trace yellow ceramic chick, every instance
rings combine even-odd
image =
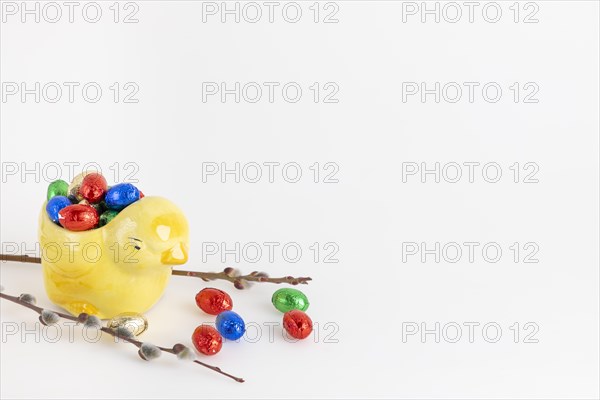
[[[75,315],[85,312],[103,318],[110,318],[124,312],[144,313],[160,299],[171,275],[171,266],[186,263],[188,254],[189,230],[187,221],[181,210],[170,201],[159,197],[145,197],[123,209],[111,222],[101,228],[80,232],[70,231],[52,222],[47,215],[44,203],[39,222],[39,234],[46,291],[51,301]]]

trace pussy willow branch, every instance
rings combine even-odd
[[[35,263],[40,264],[41,262],[41,258],[37,257],[31,257],[27,255],[12,255],[0,254],[0,261],[10,261],[28,263]]]
[[[310,277],[296,277],[289,276],[278,278],[270,278],[266,273],[255,271],[247,275],[240,275],[237,271],[229,267],[220,272],[204,272],[181,270],[172,270],[172,275],[179,276],[200,278],[206,282],[214,280],[225,280],[233,283],[237,289],[244,289],[246,282],[264,282],[278,284],[284,283],[292,285],[305,284],[312,280]],[[0,261],[11,261],[29,263],[41,263],[40,257],[30,257],[26,255],[10,255],[0,254]]]
[[[41,316],[41,314],[44,309],[33,304],[21,300],[17,297],[1,293],[0,292],[0,297],[30,309],[34,311]],[[143,342],[118,334],[118,332],[110,328],[102,327],[99,329],[105,333],[123,340],[134,345],[139,349]],[[226,376],[240,383],[245,381],[241,378],[236,377],[223,371],[218,367],[204,363],[198,360],[194,360],[193,362],[203,366],[225,376]],[[81,322],[81,316],[77,317],[67,314],[54,311],[54,313],[63,318],[72,321]],[[172,354],[177,354],[175,350],[175,346],[172,348],[168,348],[157,346],[161,351]]]
[[[309,277],[299,277],[297,278],[290,276],[279,278],[269,278],[267,273],[255,271],[247,275],[241,275],[234,269],[229,267],[220,272],[200,272],[180,270],[173,270],[171,274],[178,276],[197,277],[207,282],[213,280],[226,280],[233,283],[237,289],[244,289],[246,282],[265,282],[278,284],[283,283],[292,284],[290,285],[306,284],[313,279]]]

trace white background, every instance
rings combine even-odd
[[[59,102],[10,95],[1,102],[1,239],[4,250],[16,243],[23,252],[35,249],[37,215],[45,197],[50,162],[60,164],[63,179],[70,177],[67,162],[98,163],[111,183],[126,176],[125,163],[135,163],[137,184],[145,194],[166,196],[182,207],[191,225],[191,253],[187,269],[217,270],[234,265],[246,273],[259,268],[275,276],[310,276],[315,280],[303,289],[312,303],[307,313],[320,325],[320,336],[298,343],[286,343],[278,326],[271,341],[265,323],[281,321],[281,315],[269,303],[276,286],[263,284],[238,292],[226,283],[210,284],[228,291],[244,319],[264,327],[258,342],[226,343],[218,355],[205,360],[247,380],[242,386],[197,365],[184,365],[168,354],[150,364],[139,359],[134,347],[105,340],[87,344],[77,328],[71,344],[66,327],[59,343],[48,343],[43,333],[5,335],[8,324],[27,322],[26,328],[36,332],[35,313],[2,300],[1,398],[128,398],[333,398],[598,398],[598,108],[598,3],[594,1],[536,1],[533,6],[522,3],[517,24],[511,2],[498,2],[503,14],[496,24],[484,20],[480,3],[470,24],[466,5],[457,23],[405,14],[407,3],[387,1],[336,1],[338,23],[323,23],[324,3],[317,24],[309,2],[299,2],[303,15],[298,23],[285,22],[279,5],[270,24],[265,5],[261,22],[251,23],[208,15],[204,23],[202,1],[138,1],[137,23],[123,23],[124,4],[116,24],[110,2],[100,2],[103,13],[99,23],[85,22],[79,6],[69,24],[66,6],[57,24],[4,13],[1,29],[1,81],[43,85],[50,82],[98,82],[104,93],[96,104],[85,100],[78,89],[71,104],[65,91]],[[196,325],[213,320],[196,309],[193,295],[206,284],[199,280],[174,277],[160,303],[147,313],[151,325],[143,340],[166,346],[181,342],[191,345],[190,336]],[[277,169],[273,184],[264,176],[258,184],[211,176],[203,184],[202,165],[209,163],[298,162],[304,174],[298,183],[287,183]],[[258,103],[211,96],[203,103],[203,82],[242,82],[297,82],[304,91],[298,103],[288,103],[277,89],[272,104],[265,93]],[[1,282],[8,294],[33,293],[48,308],[38,265],[1,263]],[[465,174],[457,184],[418,175],[402,178],[403,163],[480,163],[471,184]],[[202,254],[203,242],[234,244],[280,242],[272,263],[265,253],[259,263]],[[458,263],[404,255],[402,242],[439,244],[479,242],[473,263],[465,252]],[[465,88],[458,103],[416,95],[403,101],[403,82],[434,84],[478,82],[472,103]],[[114,102],[109,85],[133,82],[139,87],[135,103]],[[336,163],[338,183],[313,183],[312,164]],[[336,103],[313,102],[313,82],[337,84]],[[336,243],[338,264],[325,262],[323,249],[316,263],[309,245]],[[498,163],[503,173],[498,183],[488,183],[481,174],[481,164]],[[439,344],[433,334],[402,337],[410,322],[433,330],[440,323]],[[280,246],[293,241],[304,250],[296,264],[283,259]],[[482,98],[481,87],[491,81],[503,88],[501,97],[495,104]],[[482,258],[481,247],[491,241],[504,251],[494,264]],[[524,183],[523,165],[535,162],[537,183]],[[495,344],[493,328],[485,337],[480,328],[487,323],[499,324],[503,333]],[[536,103],[524,103],[527,83],[537,84]],[[462,327],[462,337],[454,344],[453,322]],[[471,344],[465,324],[478,322]],[[522,246],[517,263],[510,246],[517,241]],[[516,104],[510,87],[517,81],[521,90]],[[523,259],[537,245],[536,264]],[[526,325],[540,329],[526,343]],[[510,166],[520,162],[518,184]],[[537,23],[522,22],[534,10]],[[519,323],[519,336],[515,344],[514,323]],[[7,174],[17,164],[17,174]]]

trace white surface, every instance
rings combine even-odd
[[[192,227],[190,269],[216,270],[232,264],[247,272],[258,269],[277,275],[311,275],[315,281],[303,288],[311,301],[310,316],[321,325],[336,323],[338,343],[325,343],[323,329],[318,342],[286,343],[279,327],[271,344],[264,322],[280,322],[281,315],[269,305],[275,286],[264,284],[242,293],[220,283],[233,297],[236,309],[246,320],[263,326],[263,335],[257,343],[228,343],[210,362],[247,379],[243,386],[195,365],[183,365],[167,355],[150,364],[139,360],[133,347],[104,340],[89,345],[76,329],[74,340],[55,343],[12,335],[2,341],[0,397],[226,398],[389,397],[420,398],[598,398],[598,2],[537,1],[539,24],[512,23],[511,2],[500,2],[504,17],[494,25],[475,14],[475,23],[420,22],[415,16],[402,23],[402,3],[340,1],[337,24],[311,23],[311,3],[302,3],[303,17],[298,24],[285,23],[277,13],[275,23],[221,23],[213,17],[202,23],[202,2],[140,1],[137,24],[111,23],[110,3],[101,3],[105,14],[98,24],[87,23],[76,13],[74,23],[23,22],[11,15],[1,26],[1,82],[98,82],[105,91],[100,102],[23,102],[13,96],[1,104],[1,154],[3,168],[22,163],[29,169],[55,162],[63,166],[63,178],[69,178],[65,162],[98,162],[108,175],[114,162],[137,164],[139,187],[148,195],[165,195],[184,209]],[[36,218],[48,185],[43,176],[8,176],[1,185],[1,239],[4,247],[20,242],[30,250],[36,241]],[[212,320],[195,309],[194,298],[203,281],[174,277],[162,301],[147,314],[151,326],[144,339],[160,345],[187,343],[195,326]],[[298,82],[304,90],[302,100],[292,105],[277,97],[273,103],[202,101],[202,82]],[[477,176],[474,183],[422,183],[414,177],[402,182],[402,162],[496,162],[502,167],[503,179],[494,185]],[[213,177],[202,184],[202,162],[271,162],[298,162],[304,171],[301,181],[291,185],[278,176],[273,183],[221,182]],[[477,97],[473,103],[402,101],[402,82],[499,82],[504,96],[495,104]],[[416,255],[402,263],[402,242],[471,242],[498,242],[504,253],[499,263],[488,263],[478,255],[475,261],[421,263]],[[269,242],[296,242],[304,249],[301,261],[289,264],[277,253],[274,263],[222,262],[214,255],[202,260],[202,243]],[[403,344],[401,328],[411,322],[435,325],[497,322],[504,332],[498,343],[487,343],[478,329],[471,344],[466,327],[458,343],[411,336]],[[39,266],[2,263],[1,282],[8,294],[33,293],[47,307]],[[9,324],[25,322],[33,330],[35,314],[3,300],[0,307],[3,333]],[[113,103],[108,88],[114,82],[139,84],[138,104]],[[513,103],[509,85],[534,81],[539,87],[536,104]],[[309,87],[314,82],[338,84],[337,104],[313,103]],[[339,164],[338,183],[313,183],[310,167],[314,162]],[[512,183],[510,164],[537,163],[539,184]],[[338,263],[313,262],[310,247],[313,242],[339,244]],[[538,263],[513,263],[510,244],[536,242]],[[523,343],[527,321],[538,325],[537,343]],[[519,343],[514,343],[511,327],[517,321],[521,328]]]

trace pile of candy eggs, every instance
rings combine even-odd
[[[46,210],[48,217],[54,222],[71,231],[83,231],[104,226],[110,222],[124,208],[137,201],[145,195],[130,183],[121,183],[108,188],[106,179],[98,172],[83,172],[75,177],[70,185],[61,179],[50,183],[48,188]]]
[[[313,324],[311,319],[305,312],[309,306],[308,298],[299,290],[291,288],[283,288],[276,291],[272,297],[272,303],[276,309],[284,313],[283,322],[283,327],[290,336],[296,339],[305,339],[310,335],[313,329]]]
[[[197,306],[208,314],[217,316],[216,321],[216,329],[208,325],[201,325],[196,328],[192,336],[192,341],[196,349],[201,353],[207,355],[212,355],[216,354],[221,350],[222,346],[223,337],[233,341],[240,339],[245,334],[245,324],[241,316],[232,311],[233,305],[231,297],[225,292],[215,288],[204,288],[195,297]]]
[[[222,349],[223,337],[230,340],[237,340],[245,334],[245,324],[242,318],[236,313],[232,311],[233,305],[231,297],[223,291],[215,288],[206,288],[198,292],[195,298],[197,306],[209,315],[216,315],[216,329],[209,325],[204,324],[197,327],[192,334],[192,341],[196,350],[205,355],[215,355]],[[272,303],[276,309],[284,313],[283,326],[288,335],[296,339],[305,339],[312,333],[313,327],[312,319],[304,312],[309,306],[309,301],[305,294],[296,289],[284,288],[276,291],[272,297]]]

